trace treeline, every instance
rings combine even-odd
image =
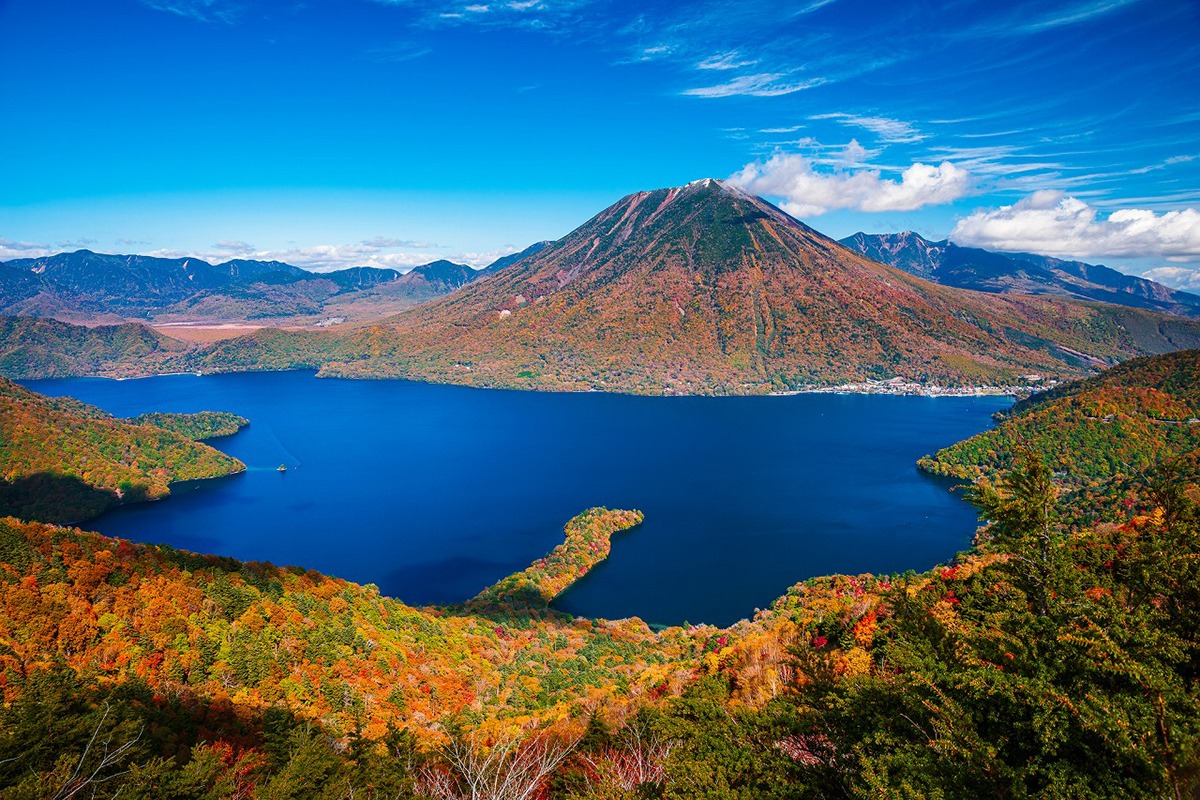
[[[198,441],[232,435],[248,425],[250,420],[229,412],[202,411],[193,413],[155,412],[139,415],[130,419],[131,423],[138,425],[149,425],[176,433],[193,441]]]

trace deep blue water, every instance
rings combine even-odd
[[[586,507],[639,508],[647,514],[644,526],[616,535],[612,556],[572,588],[556,605],[572,613],[613,618],[636,615],[652,623],[707,622],[724,625],[753,613],[800,579],[828,573],[891,572],[932,567],[967,546],[975,527],[973,510],[949,491],[949,483],[924,476],[913,466],[917,457],[985,429],[1007,399],[815,395],[733,398],[665,398],[482,390],[399,381],[318,380],[306,372],[168,376],[136,380],[76,379],[30,382],[34,390],[53,395],[68,394],[122,416],[151,411],[228,410],[250,418],[250,428],[212,444],[248,463],[247,474],[179,487],[164,501],[121,508],[87,524],[104,533],[204,552],[308,567],[359,582],[377,584],[383,592],[415,604],[461,601],[546,553],[560,542],[563,523]]]

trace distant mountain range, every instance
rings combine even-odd
[[[137,320],[264,320],[342,313],[361,301],[361,306],[383,306],[385,315],[448,293],[479,277],[483,272],[464,265],[442,260],[419,266],[404,274],[396,270],[361,266],[320,274],[278,261],[234,260],[215,265],[196,258],[162,258],[134,255],[108,255],[82,250],[41,258],[21,259],[0,263],[0,314],[42,317],[84,322]],[[515,254],[500,260],[509,264],[522,254]]]
[[[995,293],[1047,295],[1105,302],[1192,317],[1200,317],[1200,296],[1177,290],[1147,279],[1126,275],[1108,267],[1025,253],[1002,253],[955,245],[947,240],[930,241],[913,232],[889,234],[868,234],[860,232],[839,241],[845,245],[869,257],[912,274],[944,285]]]
[[[411,300],[436,298],[368,326],[316,331],[263,330],[212,344],[187,345],[137,327],[83,329],[31,320],[7,320],[0,341],[0,371],[17,377],[150,371],[312,368],[326,375],[411,378],[473,385],[547,389],[596,389],[648,393],[752,393],[895,379],[926,385],[1013,385],[1074,376],[1130,357],[1200,346],[1200,321],[1147,310],[1056,296],[981,292],[937,283],[874,260],[817,232],[769,203],[721,181],[707,179],[682,186],[630,194],[562,238],[480,276],[465,266],[439,262],[356,292],[375,299],[397,290]],[[253,280],[252,287],[289,287],[334,278],[294,276],[285,270],[242,264],[212,268],[230,282]],[[172,262],[177,272],[200,276],[163,281],[167,287],[218,280],[196,265]],[[907,243],[935,274],[946,264],[930,255],[937,244],[911,239]],[[95,297],[117,302],[109,289],[96,288]],[[353,280],[369,282],[383,276],[360,273]]]
[[[939,285],[868,258],[811,229],[764,200],[712,179],[626,196],[560,240],[448,295],[374,326],[303,345],[292,335],[265,331],[247,340],[232,340],[198,354],[198,369],[240,369],[264,358],[277,365],[295,360],[337,375],[417,377],[450,382],[531,388],[744,393],[900,377],[927,384],[1021,383],[1023,375],[1068,376],[1134,355],[1200,344],[1200,323],[1140,310],[1047,297],[988,294]]]
[[[494,273],[508,266],[534,254],[554,243],[549,240],[544,240],[533,244],[521,251],[500,258],[493,262],[480,272],[488,274]]]

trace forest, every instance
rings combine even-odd
[[[1200,513],[1195,442],[1161,432],[1193,416],[1198,352],[1140,360],[1014,408],[988,448],[960,450],[979,478],[965,490],[983,522],[971,551],[925,573],[820,577],[797,584],[765,611],[727,629],[699,626],[653,631],[636,619],[615,622],[569,617],[544,604],[607,552],[613,534],[641,520],[640,513],[592,509],[566,524],[563,546],[461,607],[416,608],[316,572],[200,555],[9,517],[0,526],[0,798],[845,798],[1189,798],[1200,789]],[[1109,415],[1133,420],[1094,447],[1090,424]]]
[[[0,514],[47,522],[72,523],[91,518],[119,504],[167,497],[170,483],[230,475],[246,470],[242,462],[194,440],[236,431],[246,420],[231,414],[218,413],[150,415],[150,419],[120,420],[97,408],[69,398],[47,398],[6,379],[0,378],[0,495]]]

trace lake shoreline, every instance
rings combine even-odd
[[[122,382],[155,378],[189,376],[200,377],[234,374],[310,373],[314,379],[374,382],[406,382],[436,386],[449,386],[479,390],[525,392],[544,394],[597,394],[639,397],[787,397],[818,394],[969,398],[974,397],[1010,397],[1021,399],[1053,388],[1063,382],[1054,379],[1024,384],[1002,385],[983,384],[956,386],[910,382],[901,377],[826,385],[813,385],[791,390],[777,391],[748,391],[744,393],[688,393],[669,391],[656,393],[625,391],[603,388],[567,389],[521,386],[483,385],[405,376],[353,376],[338,374],[325,374],[319,369],[301,367],[284,369],[241,369],[202,371],[177,371],[131,375],[109,375],[103,374],[17,379],[17,383],[25,385],[31,382],[45,380],[102,379]]]
[[[989,428],[994,413],[1012,403],[1006,396],[954,397],[939,402],[815,393],[790,399],[725,401],[702,396],[679,400],[607,392],[463,391],[469,387],[402,380],[313,380],[310,370],[168,376],[143,382],[68,379],[33,383],[32,389],[54,396],[69,394],[118,415],[225,408],[255,421],[218,448],[247,465],[247,472],[198,492],[172,486],[170,502],[124,506],[87,525],[97,532],[246,560],[306,565],[422,606],[462,603],[504,577],[527,569],[563,541],[563,521],[590,507],[641,508],[648,519],[640,534],[627,537],[553,605],[566,614],[617,619],[633,616],[667,625],[687,621],[724,625],[767,605],[797,579],[834,573],[895,572],[940,563],[967,545],[977,519],[964,503],[912,466],[918,458]],[[283,479],[274,468],[282,462],[306,464]]]

